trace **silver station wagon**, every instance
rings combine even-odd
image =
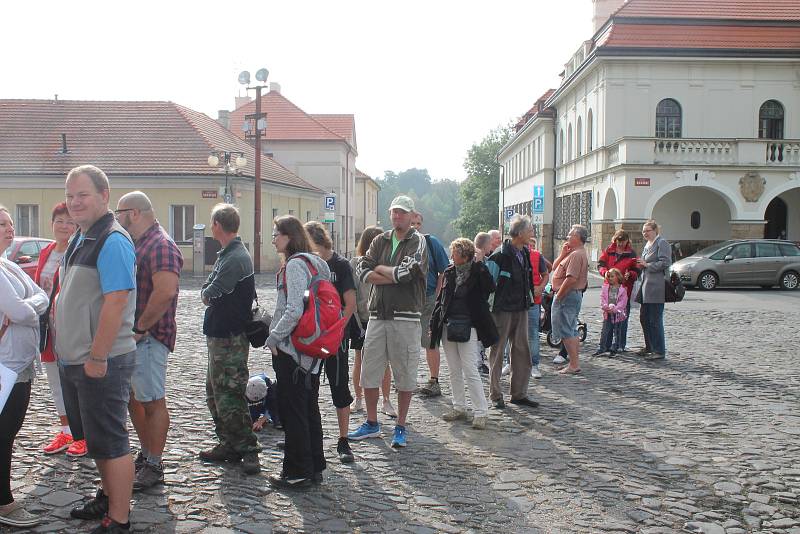
[[[767,288],[777,285],[786,290],[797,290],[800,279],[800,247],[791,241],[760,239],[750,240],[731,240],[712,245],[674,263],[670,269],[678,274],[685,285],[709,291],[719,286],[760,286]]]

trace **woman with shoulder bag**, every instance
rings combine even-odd
[[[443,273],[444,280],[436,301],[430,324],[431,348],[436,347],[441,339],[450,371],[452,398],[452,409],[442,417],[448,422],[466,418],[466,405],[464,387],[466,381],[474,411],[472,428],[481,429],[486,428],[488,405],[478,369],[475,364],[479,349],[475,339],[480,340],[484,347],[489,347],[496,343],[499,336],[488,306],[488,298],[496,289],[491,275],[483,262],[475,261],[475,247],[469,239],[459,238],[451,243],[450,250],[453,262]]]
[[[642,234],[647,242],[641,256],[637,261],[637,266],[641,269],[642,277],[641,289],[637,298],[641,302],[640,319],[645,339],[645,347],[640,351],[640,355],[645,356],[650,360],[661,360],[665,358],[666,350],[663,317],[665,298],[665,277],[671,263],[671,246],[659,233],[658,224],[653,220],[648,220],[643,225]]]
[[[637,262],[637,256],[631,245],[629,234],[624,230],[620,229],[615,232],[609,245],[601,255],[597,264],[599,274],[605,278],[606,274],[610,269],[615,268],[622,272],[624,286],[628,296],[624,318],[619,325],[619,352],[627,352],[627,334],[631,303],[634,299],[633,286],[639,278],[640,271]]]
[[[11,490],[11,466],[13,443],[24,421],[30,398],[32,381],[34,376],[34,363],[39,353],[39,317],[48,308],[48,296],[17,265],[2,256],[14,240],[14,228],[13,221],[7,209],[0,205],[0,365],[4,374],[11,372],[16,378],[6,402],[0,410],[0,524],[16,527],[32,527],[40,522],[40,518],[26,511],[22,505],[14,500]]]

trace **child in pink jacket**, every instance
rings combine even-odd
[[[600,346],[593,356],[607,355],[612,357],[624,347],[620,347],[620,327],[626,317],[626,309],[628,298],[627,292],[625,288],[623,275],[619,269],[611,268],[605,273],[605,282],[601,291],[600,301],[604,319],[600,340]]]

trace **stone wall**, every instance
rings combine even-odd
[[[764,222],[759,222],[737,223],[732,222],[730,225],[731,227],[731,233],[730,235],[731,239],[739,239],[764,238]]]

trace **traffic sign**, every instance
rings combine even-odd
[[[536,214],[540,214],[544,213],[544,198],[540,197],[534,197],[533,200],[533,213]]]
[[[539,225],[544,223],[544,217],[543,213],[535,213],[533,216],[533,224]]]
[[[544,186],[542,185],[534,185],[533,188],[533,198],[544,198],[545,194]]]
[[[324,214],[323,222],[326,223],[334,223],[336,222],[335,213],[336,212],[330,211],[326,211]]]
[[[325,210],[328,211],[335,211],[335,206],[336,196],[332,194],[330,195],[326,195],[325,198]]]
[[[506,209],[505,212],[505,218],[508,220],[512,218],[515,214],[515,211],[512,209]]]

